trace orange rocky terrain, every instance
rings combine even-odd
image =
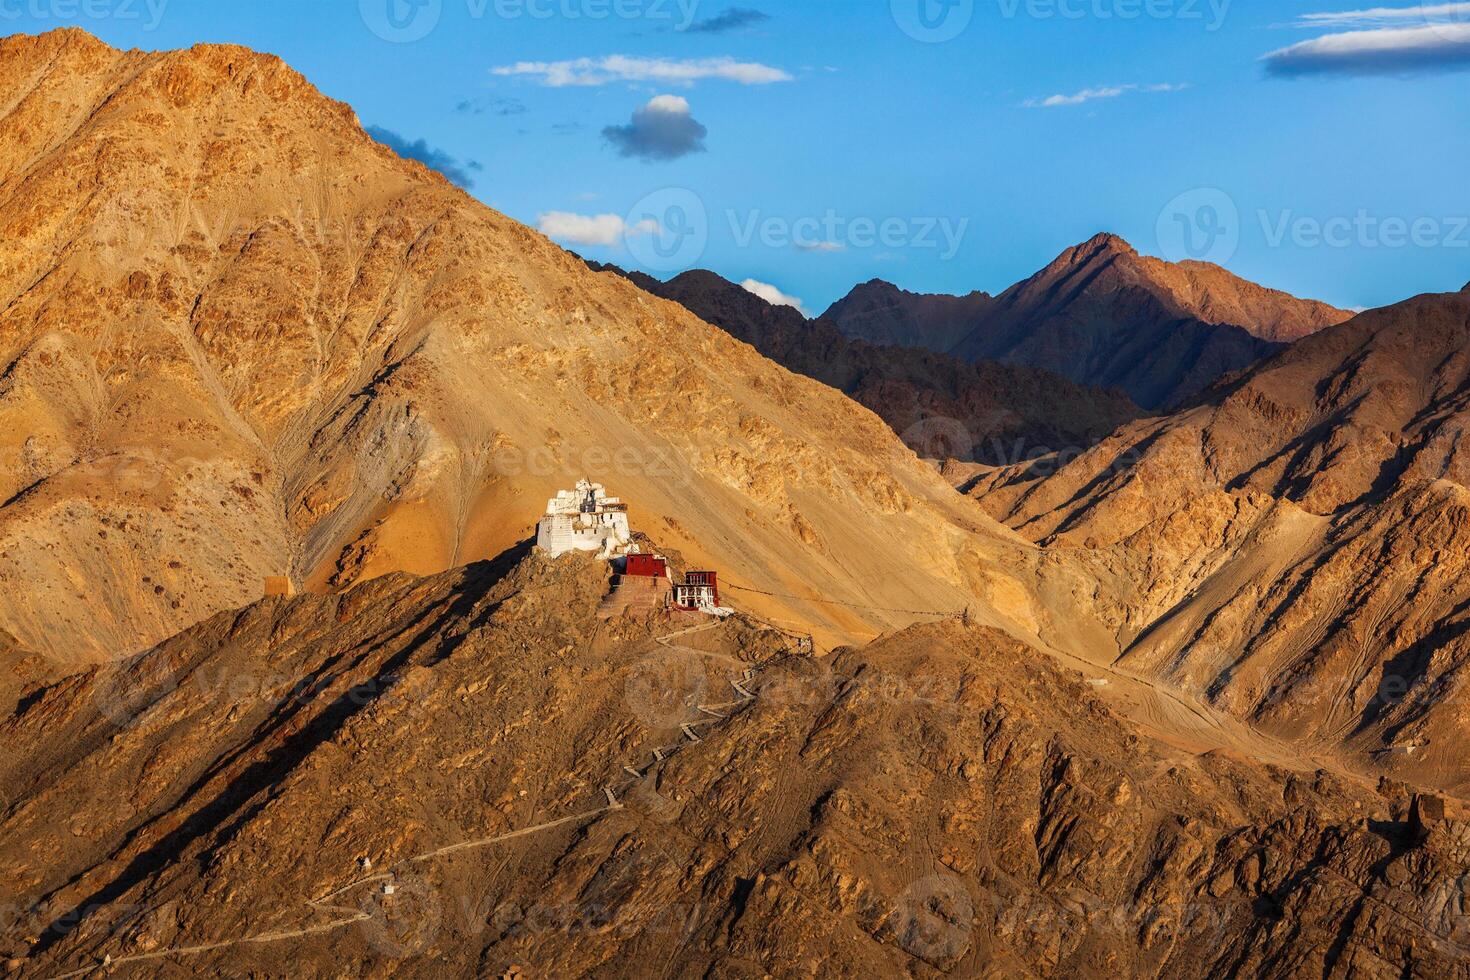
[[[0,628],[51,661],[79,665],[142,649],[211,614],[259,599],[267,576],[289,576],[297,589],[336,590],[396,569],[426,574],[496,554],[529,534],[549,495],[590,474],[639,506],[641,524],[735,582],[800,599],[751,598],[760,609],[810,623],[828,639],[869,636],[904,620],[883,609],[959,609],[1003,570],[985,561],[1022,543],[944,487],[875,416],[825,386],[788,372],[677,306],[593,271],[548,241],[368,138],[347,106],[326,99],[280,60],[236,47],[205,46],[179,52],[122,52],[74,30],[0,41],[0,492]]]
[[[1081,386],[1057,374],[1016,364],[970,361],[911,347],[876,345],[848,338],[826,319],[809,320],[791,306],[776,306],[710,271],[688,271],[666,282],[604,266],[626,276],[649,292],[675,301],[789,369],[835,387],[881,416],[920,457],[1013,462],[1066,447],[1086,448],[1142,413],[1122,392]]]
[[[1085,560],[1103,585],[1097,609],[1115,636],[1119,666],[1169,683],[1265,731],[1307,747],[1348,745],[1362,763],[1464,792],[1470,785],[1463,749],[1470,737],[1467,608],[1470,598],[1470,469],[1465,436],[1470,401],[1470,292],[1422,296],[1306,338],[1236,381],[1221,384],[1195,407],[1172,416],[1127,425],[1072,463],[994,470],[972,481],[970,491],[990,511],[1064,561]]]
[[[17,975],[497,976],[699,976],[1470,977],[1470,832],[1464,795],[1467,508],[1464,445],[1470,294],[1423,297],[1311,335],[1249,372],[1215,384],[1180,414],[1124,423],[1079,459],[946,469],[968,496],[915,456],[876,414],[669,302],[602,273],[368,138],[349,108],[326,99],[279,60],[235,47],[128,53],[65,31],[0,41],[0,784],[0,962]],[[683,566],[717,567],[736,615],[720,621],[612,596],[607,563],[533,553],[527,542],[548,497],[586,475],[630,503],[632,524]],[[1055,271],[1059,314],[1160,308],[1157,290],[1133,290],[1131,249],[1100,238]],[[1242,310],[1285,337],[1301,326],[1248,289],[1172,298],[1167,310]],[[1155,364],[1171,393],[1219,373],[1165,353]],[[272,577],[302,595],[260,597]]]
[[[1325,772],[1254,765],[1229,752],[1191,753],[1149,736],[1116,716],[1085,682],[989,627],[939,620],[816,660],[744,615],[722,623],[668,613],[604,623],[596,617],[608,566],[585,558],[518,554],[425,579],[392,574],[338,595],[273,599],[210,619],[124,666],[95,669],[42,691],[4,725],[0,779],[13,795],[0,820],[0,898],[11,908],[0,950],[17,976],[641,976],[654,964],[678,976],[1468,977],[1470,826],[1433,799],[1388,786],[1378,793]]]

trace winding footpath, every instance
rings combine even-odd
[[[655,638],[655,642],[676,651],[731,662],[746,668],[738,681],[730,681],[739,698],[726,703],[694,706],[700,716],[679,725],[688,741],[653,749],[652,761],[640,766],[626,765],[620,770],[629,777],[604,787],[606,805],[488,837],[460,842],[401,859],[378,873],[353,880],[303,904],[314,913],[327,913],[337,917],[329,921],[297,929],[267,932],[194,945],[173,947],[117,957],[106,956],[91,964],[69,972],[52,976],[49,980],[69,980],[122,965],[179,957],[190,957],[248,945],[263,945],[332,932],[374,918],[360,908],[329,904],[336,898],[369,885],[385,886],[396,880],[395,870],[436,860],[451,854],[485,848],[572,825],[584,824],[625,808],[616,797],[622,791],[643,781],[654,769],[687,746],[705,740],[694,732],[694,726],[715,725],[730,719],[726,711],[751,704],[757,699],[760,689],[751,686],[760,672],[792,655],[786,651],[753,668],[733,657],[696,650],[671,642],[681,637],[715,628],[719,621],[697,625]]]

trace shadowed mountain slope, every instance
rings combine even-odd
[[[902,620],[881,608],[958,608],[973,597],[988,544],[1013,551],[1015,539],[953,493],[869,412],[825,386],[789,372],[679,307],[588,269],[557,246],[368,138],[347,106],[325,98],[278,59],[232,46],[169,52],[117,51],[77,30],[0,40],[0,489],[0,628],[53,662],[84,663],[139,650],[210,614],[260,598],[265,577],[289,575],[298,589],[334,590],[397,569],[428,573],[496,554],[528,534],[552,493],[589,474],[642,505],[641,522],[735,582],[802,599],[757,598],[770,612],[807,622],[829,637],[869,636]]]
[[[510,557],[424,579],[388,575],[342,595],[274,599],[203,623],[129,663],[91,671],[42,691],[2,727],[7,746],[0,776],[16,795],[0,817],[0,898],[16,909],[0,939],[21,978],[111,969],[156,975],[291,971],[293,976],[635,976],[655,963],[680,976],[903,975],[1142,977],[1466,976],[1465,870],[1470,827],[1392,788],[1385,797],[1325,774],[1261,767],[1219,752],[1195,755],[1138,733],[1110,712],[1085,684],[996,631],[951,620],[908,629],[826,660],[793,654],[785,638],[741,617],[691,633],[695,619],[595,619],[608,572],[600,562]]]
[[[792,307],[776,306],[710,271],[690,271],[664,282],[609,266],[593,266],[622,274],[652,293],[677,302],[789,369],[839,389],[883,418],[918,455],[928,458],[956,458],[990,463],[1013,462],[1048,452],[1085,448],[1142,413],[1120,392],[1088,388],[1046,371],[992,362],[973,362],[908,347],[879,346],[848,338],[826,319],[809,320]]]
[[[988,509],[1027,536],[1086,558],[1100,576],[1116,581],[1114,621],[1125,665],[1175,683],[1274,733],[1309,744],[1346,741],[1380,765],[1447,786],[1470,786],[1461,750],[1470,735],[1464,701],[1470,678],[1470,441],[1470,293],[1422,296],[1308,337],[1177,415],[1133,423],[1061,469],[1022,466],[989,476],[971,489]]]
[[[1160,409],[1197,393],[1219,378],[1251,365],[1288,342],[1349,318],[1349,313],[1247,282],[1217,266],[1196,262],[1171,263],[1142,255],[1116,236],[1103,234],[1066,251],[1038,274],[983,302],[974,296],[942,305],[936,299],[866,286],[825,314],[850,336],[868,336],[883,328],[873,321],[901,324],[923,321],[932,337],[958,337],[947,350],[970,360],[999,360],[1052,370],[1082,384],[1121,388],[1146,409]],[[963,326],[944,319],[944,310],[963,320]],[[874,307],[894,311],[884,315],[873,314]]]
[[[846,336],[880,346],[918,347],[940,353],[948,353],[994,305],[994,297],[978,291],[965,296],[911,293],[881,279],[873,279],[856,287],[822,314],[822,319],[838,324]]]

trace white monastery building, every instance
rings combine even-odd
[[[603,560],[624,556],[634,551],[627,507],[619,498],[608,496],[603,485],[582,479],[573,491],[561,491],[548,502],[546,514],[538,524],[537,546],[555,558],[574,551],[592,553]]]

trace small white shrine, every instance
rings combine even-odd
[[[592,553],[604,560],[627,555],[634,550],[627,506],[619,498],[608,496],[603,485],[582,479],[573,491],[561,491],[548,502],[546,514],[538,524],[537,547],[556,558],[573,551]]]

